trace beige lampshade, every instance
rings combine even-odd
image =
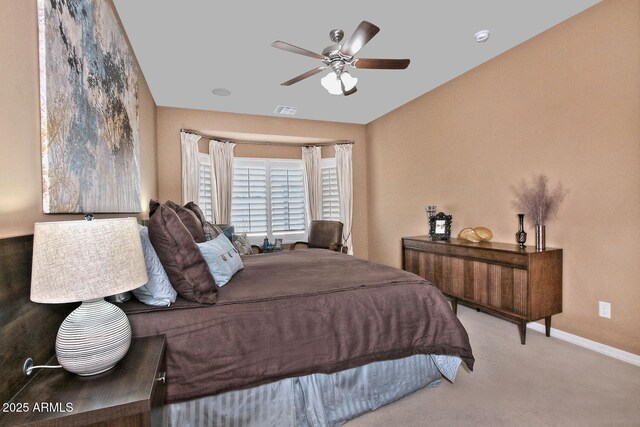
[[[146,283],[148,279],[136,218],[119,218],[88,221],[63,221],[36,223],[34,234],[33,261],[31,284],[31,301],[43,303],[64,303],[90,300],[132,290]]]

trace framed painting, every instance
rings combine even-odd
[[[43,207],[44,213],[75,213],[94,212],[109,213],[141,211],[140,188],[140,148],[138,98],[138,68],[110,2],[98,0],[38,0],[42,174]]]

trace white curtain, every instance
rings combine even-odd
[[[182,200],[183,204],[193,201],[198,204],[199,196],[199,189],[200,169],[198,149],[198,141],[201,136],[181,131],[181,148],[182,170]]]
[[[308,224],[313,220],[318,220],[322,219],[322,185],[321,146],[309,146],[307,147],[302,147],[303,173],[304,177],[305,198]]]
[[[343,245],[348,246],[348,254],[353,255],[352,230],[353,194],[352,154],[352,144],[340,144],[335,146],[337,179],[338,183],[339,197],[340,217],[343,224]]]
[[[235,143],[211,140],[209,144],[209,151],[211,170],[211,191],[213,218],[215,224],[231,224],[231,212],[234,169],[234,151]]]

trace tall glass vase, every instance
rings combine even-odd
[[[546,246],[546,234],[545,225],[541,224],[536,224],[535,227],[535,232],[536,250],[540,251],[545,250]]]
[[[527,234],[524,230],[524,214],[518,214],[519,226],[518,230],[515,234],[517,244],[518,243],[518,248],[524,248],[527,237]]]

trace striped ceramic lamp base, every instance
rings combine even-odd
[[[95,375],[111,368],[127,353],[131,340],[131,330],[128,319],[121,309],[101,298],[85,301],[64,320],[59,329],[56,341],[56,355],[59,362],[65,370],[83,376]]]

